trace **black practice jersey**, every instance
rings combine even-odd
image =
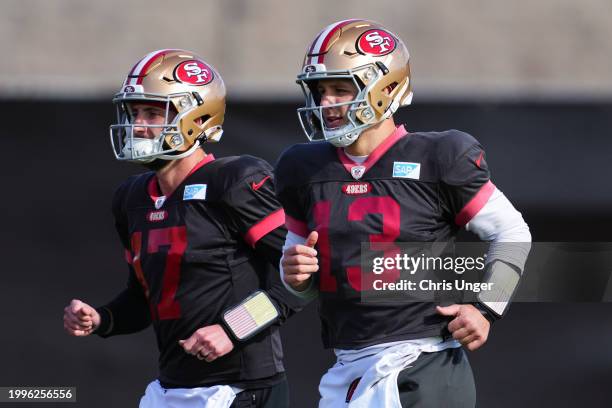
[[[104,324],[97,330],[102,337],[134,332],[153,324],[160,353],[159,358],[160,381],[164,384],[185,387],[215,384],[235,384],[247,388],[262,384],[261,379],[279,377],[283,371],[281,345],[277,327],[273,326],[246,343],[236,343],[233,352],[210,363],[199,360],[183,350],[177,341],[190,337],[198,328],[218,323],[224,311],[260,288],[266,289],[284,320],[296,305],[295,300],[282,286],[277,268],[286,231],[284,227],[284,212],[275,196],[271,167],[263,161],[252,156],[230,157],[215,160],[212,155],[207,155],[169,197],[161,196],[155,174],[151,172],[129,178],[116,192],[113,207],[118,233],[125,248],[130,270],[127,289],[112,302],[100,309]]]
[[[278,197],[285,209],[288,229],[304,238],[314,229],[319,235],[317,246],[320,270],[315,276],[318,280],[320,311],[325,347],[352,349],[386,342],[447,334],[446,327],[448,320],[436,314],[434,303],[363,302],[361,296],[363,283],[386,276],[362,270],[360,265],[361,243],[368,243],[374,252],[378,243],[449,241],[480,210],[494,190],[485,161],[482,148],[472,136],[456,130],[408,134],[401,125],[360,164],[353,162],[342,149],[325,142],[301,144],[289,148],[280,158],[275,171]]]

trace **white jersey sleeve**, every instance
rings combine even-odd
[[[495,260],[500,260],[508,262],[516,266],[522,271],[531,247],[531,233],[520,212],[516,210],[509,200],[499,189],[496,188],[485,204],[481,209],[470,221],[466,226],[467,230],[473,232],[482,240],[491,242],[488,253],[488,262]],[[510,245],[503,243],[515,243]]]

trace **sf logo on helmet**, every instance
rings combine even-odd
[[[393,36],[385,30],[379,29],[373,29],[365,32],[360,36],[357,42],[358,51],[364,54],[368,54],[376,56],[380,56],[388,54],[394,50],[396,46],[396,42]]]
[[[198,86],[205,85],[211,82],[214,76],[212,69],[201,61],[193,60],[185,61],[175,67],[174,76],[176,80],[185,83]]]

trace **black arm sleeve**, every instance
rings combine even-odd
[[[284,225],[284,212],[276,197],[274,190],[274,181],[271,167],[266,163],[260,162],[251,170],[250,174],[235,184],[225,195],[225,202],[228,212],[237,231],[254,250],[259,259],[267,261],[258,263],[262,266],[257,271],[263,287],[279,311],[279,323],[283,322],[294,313],[302,309],[307,303],[293,295],[285,288],[280,279],[279,264],[287,231]]]
[[[133,266],[130,264],[127,286],[117,297],[110,302],[95,309],[100,313],[101,323],[95,333],[102,337],[107,337],[120,334],[127,334],[141,331],[150,325],[151,317],[148,302],[142,287],[136,276]],[[127,222],[127,197],[134,178],[129,178],[115,193],[113,200],[113,212],[115,219],[115,225],[120,239],[126,251],[126,257],[129,263],[132,257]]]
[[[255,248],[257,254],[266,259],[269,264],[262,271],[265,276],[260,275],[261,282],[264,282],[264,288],[279,312],[279,324],[281,324],[295,313],[303,309],[311,300],[302,299],[290,293],[283,284],[280,277],[280,272],[278,268],[282,254],[282,249],[287,231],[285,227],[282,226],[272,231],[259,240]]]
[[[299,193],[301,190],[298,186],[300,182],[299,174],[296,174],[295,165],[296,161],[293,156],[294,148],[290,148],[281,155],[274,170],[276,195],[286,214],[286,226],[288,230],[302,237],[307,237],[309,232],[304,211],[305,197],[300,197]]]
[[[284,244],[287,232],[287,230],[284,225],[276,228],[265,235],[256,243],[255,248],[256,253],[261,257],[267,260],[272,265],[278,268],[282,254],[282,248]]]
[[[104,338],[115,335],[135,333],[144,329],[150,325],[151,320],[148,302],[144,294],[142,289],[134,276],[133,271],[130,271],[130,277],[128,280],[128,287],[119,294],[115,299],[103,306],[96,308],[101,317],[101,323],[95,333]]]

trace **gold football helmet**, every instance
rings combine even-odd
[[[337,22],[328,26],[317,35],[308,49],[299,75],[296,82],[302,87],[306,101],[306,106],[298,109],[298,116],[303,129],[309,140],[326,140],[338,147],[348,146],[356,140],[362,131],[388,118],[401,106],[410,105],[412,98],[412,88],[409,63],[409,53],[405,45],[399,38],[377,23],[365,20],[352,19]],[[323,107],[319,106],[316,88],[316,81],[330,78],[344,78],[352,80],[357,90],[357,96],[353,101],[326,106],[326,108],[349,105],[347,116],[348,124],[335,128],[328,128],[323,119]]]
[[[127,76],[120,91],[114,96],[113,101],[117,108],[117,123],[110,126],[110,136],[116,159],[146,163],[150,163],[156,159],[175,160],[191,155],[203,142],[218,142],[223,134],[222,125],[224,119],[226,90],[222,78],[214,68],[190,51],[174,49],[165,49],[150,53],[135,64]],[[165,123],[160,125],[145,125],[162,129],[159,136],[153,139],[134,137],[134,125],[131,120],[130,102],[153,102],[165,108]]]

